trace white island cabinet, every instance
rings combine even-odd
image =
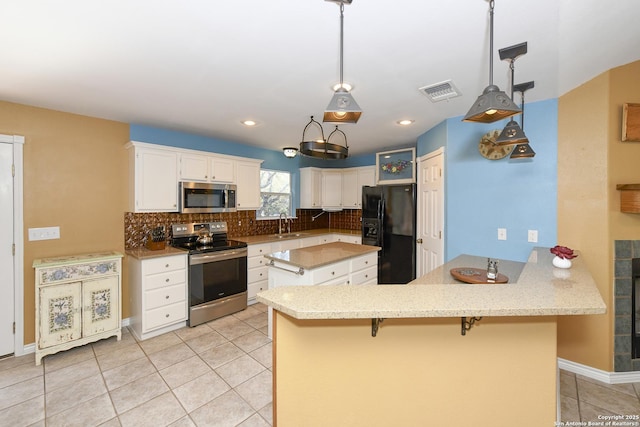
[[[34,260],[36,293],[36,336],[35,357],[36,365],[40,365],[42,357],[78,346],[97,341],[115,335],[119,341],[121,337],[121,263],[122,254],[115,252],[100,253],[41,259]]]

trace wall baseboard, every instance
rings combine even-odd
[[[558,358],[558,368],[577,374],[581,375],[609,384],[620,384],[625,383],[640,382],[640,371],[618,372],[609,372],[598,369],[560,358]]]
[[[21,355],[33,353],[35,353],[35,343],[31,343],[23,347],[23,351]],[[121,327],[128,327],[130,324],[130,318],[126,318],[121,320]]]

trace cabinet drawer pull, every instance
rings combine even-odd
[[[168,264],[166,264],[165,267],[167,268],[171,265]]]
[[[331,272],[332,275],[335,275],[335,272]]]
[[[168,318],[171,316],[168,314],[166,314],[165,317]]]
[[[168,295],[166,295],[165,299],[169,299],[171,297]]]
[[[365,264],[368,264],[368,261],[365,261]]]
[[[167,278],[164,280],[168,283],[170,280],[171,279]]]

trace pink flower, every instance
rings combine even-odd
[[[568,247],[556,245],[556,246],[550,249],[550,252],[559,257],[565,259],[572,259],[578,256],[577,254],[574,254],[574,251]]]

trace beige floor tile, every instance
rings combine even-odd
[[[189,416],[185,416],[176,421],[168,426],[169,427],[196,427],[196,425],[191,419]]]
[[[258,331],[254,331],[244,335],[240,336],[232,341],[233,343],[247,353],[259,348],[267,344],[271,341],[267,336]]]
[[[261,313],[260,312],[257,308],[256,308],[252,306],[249,306],[244,310],[233,314],[233,318],[234,317],[241,320],[245,320],[254,316]]]
[[[232,343],[226,343],[208,350],[200,354],[200,357],[210,366],[215,369],[220,366],[244,355],[244,352]]]
[[[118,414],[122,414],[130,410],[135,407],[143,404],[170,390],[157,372],[152,374],[138,379],[132,382],[110,392],[111,398],[115,408]]]
[[[108,394],[108,392],[98,396],[55,415],[47,417],[47,427],[76,427],[97,426],[114,418],[116,414]]]
[[[255,359],[260,363],[267,368],[271,368],[273,363],[273,349],[272,344],[270,341],[269,343],[257,349],[250,352],[249,355]]]
[[[76,381],[65,386],[49,392],[45,396],[45,405],[47,417],[64,411],[103,394],[108,393],[102,377],[99,373],[92,376]]]
[[[28,427],[46,427],[46,421],[43,419],[29,425]]]
[[[100,355],[114,351],[132,344],[136,344],[136,340],[128,330],[126,327],[122,329],[121,339],[118,341],[116,337],[112,337],[105,339],[100,340],[91,344],[93,348],[96,355]]]
[[[67,387],[83,379],[91,377],[101,373],[95,358],[92,358],[45,374],[45,391],[48,394],[58,389]]]
[[[144,357],[106,371],[102,372],[106,385],[108,390],[113,390],[131,382],[155,372],[155,368],[148,358]]]
[[[213,329],[217,329],[221,327],[225,327],[231,325],[232,325],[242,321],[233,316],[227,316],[216,319],[215,319],[207,323],[207,325]]]
[[[578,378],[577,380],[579,401],[580,400],[582,409],[582,402],[601,408],[605,408],[617,414],[640,414],[640,403],[637,398],[605,386]],[[581,408],[581,415],[583,415]]]
[[[193,327],[189,327],[187,326],[180,329],[174,331],[176,335],[184,341],[187,341],[194,338],[207,333],[212,330],[208,324],[203,324]]]
[[[268,306],[262,303],[258,303],[251,305],[251,307],[261,312],[267,312],[268,310]]]
[[[28,364],[35,365],[35,354],[28,354],[27,355],[17,356],[18,357],[11,356],[0,359],[0,372],[8,369],[14,368],[21,365]]]
[[[257,413],[256,413],[240,424],[239,423],[238,427],[269,427],[270,425],[266,420]]]
[[[269,330],[269,329],[268,325],[265,325],[265,326],[258,329],[260,332],[268,336]]]
[[[186,344],[184,344],[180,339],[180,343],[148,355],[149,358],[158,370],[161,370],[196,355]]]
[[[273,405],[274,404],[270,403],[267,405],[258,411],[258,413],[270,424],[268,425],[273,425]]]
[[[48,373],[77,363],[91,359],[95,357],[92,346],[88,344],[54,354],[45,356],[42,360],[44,365],[45,373]]]
[[[577,388],[575,375],[571,375],[563,373],[560,374],[560,395],[570,397],[577,400]]]
[[[249,404],[244,401],[237,393],[231,390],[189,414],[197,426],[220,427],[236,426],[254,414],[254,411]]]
[[[18,383],[0,389],[0,411],[9,407],[44,394],[44,379],[42,375],[34,378]]]
[[[198,356],[194,356],[184,361],[172,365],[160,371],[160,373],[167,384],[173,389],[194,379],[209,372],[212,372],[212,368],[207,364]]]
[[[228,325],[223,326],[214,328],[215,330],[228,340],[232,340],[237,338],[243,335],[253,332],[255,329],[244,322],[239,320],[235,322]]]
[[[184,410],[171,392],[167,392],[121,415],[120,420],[123,427],[143,427],[147,426],[152,427],[163,426],[168,425],[180,419],[186,415]]]
[[[45,419],[44,402],[44,395],[42,395],[23,402],[0,411],[0,419],[3,426],[19,427],[20,426],[28,426],[37,422]]]
[[[99,425],[99,427],[121,427],[121,424],[117,416]]]
[[[44,372],[43,365],[35,366],[35,360],[33,364],[29,363],[20,364],[4,370],[0,371],[0,388],[1,388],[43,375]]]
[[[139,343],[140,346],[147,355],[161,351],[176,345],[182,343],[182,341],[174,332],[169,332],[140,342]]]
[[[188,413],[202,406],[228,391],[230,388],[228,384],[218,376],[215,372],[212,371],[197,378],[174,389],[173,392]]]
[[[111,351],[102,353],[97,355],[98,362],[102,371],[106,371],[128,363],[146,356],[145,354],[137,343],[134,342],[126,345],[119,346]]]
[[[266,369],[262,365],[246,354],[215,369],[215,370],[231,387],[235,387],[250,379]]]
[[[578,402],[576,399],[569,397],[561,395],[560,397],[561,409],[561,421],[566,423],[571,422],[575,423],[580,421],[580,416]]]
[[[203,334],[185,341],[186,344],[195,352],[199,354],[213,347],[216,347],[229,341],[217,332],[210,329],[209,327],[209,331]]]
[[[264,313],[259,313],[256,315],[246,319],[245,322],[246,323],[255,328],[258,329],[267,325],[268,325],[268,316],[266,312],[262,312]]]
[[[585,402],[579,402],[580,410],[580,420],[587,423],[591,421],[595,422],[602,421],[599,417],[603,415],[618,415],[618,414],[596,406],[590,404]]]
[[[245,382],[239,385],[235,388],[236,392],[256,410],[259,410],[268,404],[272,402],[272,388],[273,384],[272,379],[272,373],[266,370],[251,378]]]

